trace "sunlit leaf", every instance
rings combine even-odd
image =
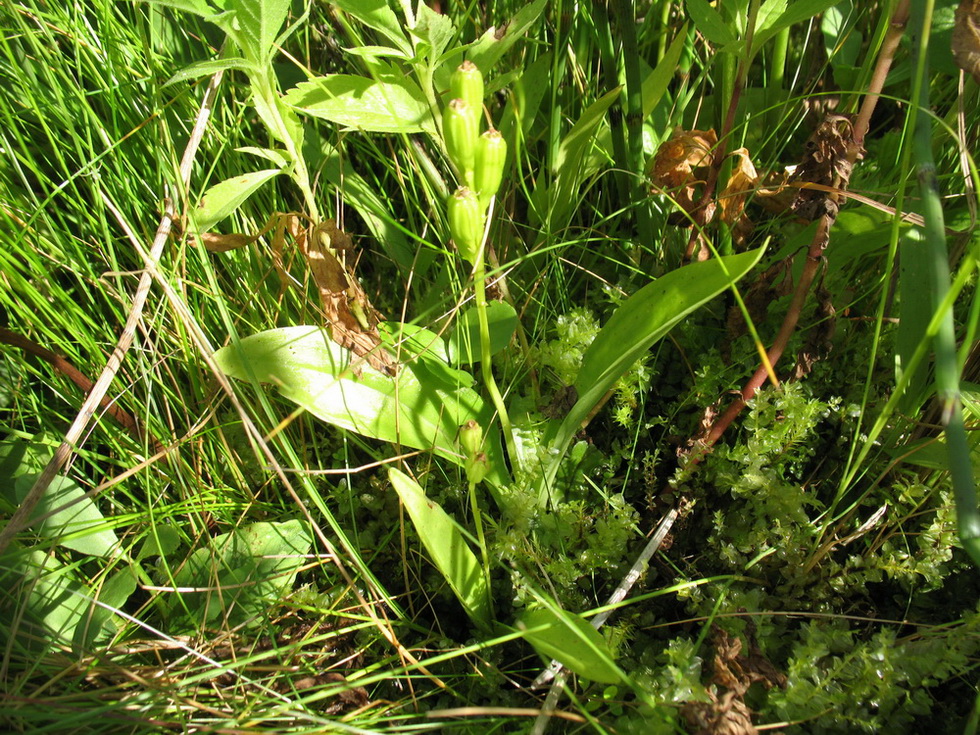
[[[470,386],[473,377],[450,368],[432,349],[425,349],[416,360],[406,346],[390,348],[403,362],[397,376],[390,377],[363,363],[360,377],[350,371],[350,352],[335,344],[323,328],[299,326],[263,332],[241,340],[240,348],[233,345],[220,349],[214,357],[221,369],[231,377],[275,384],[282,395],[328,423],[376,439],[414,448],[432,451],[456,463],[464,462],[457,444],[458,428],[472,418],[484,427],[491,426],[492,411]],[[485,449],[491,468],[486,480],[497,486],[506,483],[507,474],[498,432],[491,432]]]
[[[450,336],[448,348],[451,360],[456,364],[469,364],[481,362],[481,355],[479,321],[479,312],[475,306],[461,313]],[[508,346],[515,332],[517,325],[517,313],[508,302],[495,301],[487,305],[487,314],[490,342],[490,355],[495,354]]]
[[[609,684],[621,682],[623,678],[615,664],[614,657],[605,640],[597,630],[580,616],[554,607],[538,607],[524,613],[519,619],[518,626],[526,640],[546,659],[555,659],[571,671],[590,680]]]
[[[202,197],[192,215],[191,222],[199,232],[205,232],[230,215],[267,181],[279,174],[280,169],[269,169],[236,176],[220,182],[209,188]]]
[[[408,78],[386,77],[382,82],[355,75],[335,74],[298,84],[284,96],[283,101],[300,112],[354,129],[375,132],[398,133],[434,132],[435,128],[429,106],[418,86]]]
[[[411,478],[395,468],[389,468],[389,477],[404,505],[422,542],[436,566],[443,575],[469,616],[484,629],[489,629],[491,618],[489,604],[488,584],[480,564],[457,524],[438,504],[426,497],[423,489]]]
[[[209,621],[225,618],[232,624],[241,623],[263,614],[291,587],[297,571],[304,563],[312,545],[312,533],[307,523],[298,519],[284,522],[259,522],[244,526],[211,539],[206,548],[196,549],[174,576],[173,584],[182,590],[172,593],[181,597],[171,601],[171,610],[186,610],[191,618]]]

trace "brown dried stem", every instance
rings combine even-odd
[[[857,117],[854,122],[847,154],[848,164],[853,164],[861,154],[872,114],[876,106],[909,17],[909,0],[901,0],[896,7],[865,97]],[[807,253],[807,259],[782,325],[767,355],[769,365],[775,365],[782,356],[799,320],[801,312],[829,242],[830,230],[836,215],[824,214],[819,220],[818,227]],[[703,438],[698,441],[698,449],[703,452],[713,446],[744,408],[747,401],[754,397],[769,376],[766,364],[760,366],[743,387],[739,395],[707,430]],[[836,203],[844,198],[839,192],[830,195]],[[843,179],[837,187],[841,190],[846,190],[848,182]]]

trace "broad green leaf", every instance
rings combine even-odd
[[[113,611],[122,609],[137,587],[136,571],[129,565],[119,569],[104,581],[97,593],[98,605],[94,600],[89,603],[89,609],[85,618],[75,631],[73,642],[75,651],[83,652],[90,650],[92,645],[113,632],[122,620]]]
[[[692,264],[670,272],[639,290],[619,307],[588,348],[574,386],[578,395],[578,400],[557,428],[551,441],[552,461],[538,484],[538,503],[545,504],[550,496],[552,482],[571,440],[591,411],[616,382],[655,342],[663,337],[683,318],[731,286],[747,273],[762,257],[765,248]]]
[[[206,232],[219,222],[229,216],[260,187],[266,182],[281,173],[280,169],[269,169],[236,176],[218,183],[208,189],[201,198],[191,218],[191,224],[200,232]]]
[[[923,274],[929,273],[929,260],[931,256],[925,237],[920,229],[914,227],[906,233],[902,243],[898,287],[900,316],[895,343],[895,378],[898,383],[907,370],[913,356],[922,341],[930,339],[927,333],[934,311],[934,286]],[[904,411],[915,414],[932,390],[929,385],[930,364],[922,359],[911,375],[900,404]]]
[[[118,546],[118,538],[96,504],[74,480],[59,475],[53,480],[33,511],[32,517],[42,516],[68,505],[32,527],[41,536],[87,556],[104,557],[111,555]],[[24,500],[53,451],[45,444],[15,441],[0,445],[0,497],[11,507],[16,507]]]
[[[236,31],[235,37],[247,58],[263,61],[268,61],[275,52],[275,42],[288,12],[291,0],[226,0],[226,9],[235,13]]]
[[[492,485],[499,486],[508,481],[498,432],[488,432],[493,412],[470,386],[471,376],[452,369],[428,350],[412,361],[407,348],[398,356],[404,361],[396,378],[389,377],[362,363],[360,377],[349,370],[350,353],[331,340],[326,330],[318,327],[300,326],[268,331],[242,339],[239,347],[232,345],[215,352],[215,361],[225,373],[235,378],[276,384],[282,395],[328,423],[376,439],[414,448],[432,451],[456,463],[464,462],[456,441],[459,427],[469,419],[475,419],[490,436],[485,449],[491,466],[487,479]]]
[[[480,39],[469,48],[467,58],[478,66],[486,76],[505,52],[514,45],[538,19],[547,4],[547,0],[536,0],[521,7],[505,25],[503,36],[497,39],[498,28],[489,28]]]
[[[474,306],[461,313],[454,326],[454,330],[450,336],[448,348],[451,361],[456,364],[473,364],[481,361],[481,347],[478,309]],[[489,331],[491,355],[495,354],[508,346],[515,332],[517,325],[517,313],[508,302],[496,301],[487,305],[487,315]]]
[[[26,551],[10,548],[0,559],[0,616],[10,624],[18,619],[17,635],[11,642],[32,652],[40,652],[52,649],[56,650],[71,644],[80,625],[84,623],[92,593],[77,577],[76,569],[64,565],[54,556],[38,549]]]
[[[185,610],[192,619],[211,622],[226,617],[229,624],[236,625],[261,615],[277,602],[292,585],[298,569],[304,564],[312,546],[312,533],[307,523],[298,519],[284,522],[259,522],[244,526],[211,539],[206,547],[195,550],[174,576],[173,584],[182,590],[171,593],[181,599],[172,599],[171,610]],[[201,589],[187,592],[186,588]]]
[[[601,97],[589,106],[561,142],[555,161],[555,173],[559,174],[567,168],[576,169],[583,160],[583,156],[597,129],[604,120],[609,107],[618,99],[621,92],[621,87],[617,87]]]
[[[375,30],[396,45],[394,46],[408,57],[412,56],[412,48],[402,29],[402,25],[398,18],[390,8],[385,0],[331,0],[331,4],[354,17],[366,26]]]
[[[429,107],[420,89],[408,78],[386,77],[382,82],[359,76],[336,74],[301,83],[286,94],[282,101],[300,112],[354,129],[374,132],[401,133],[434,132],[435,128]]]
[[[417,533],[436,567],[442,574],[470,617],[483,629],[489,629],[491,620],[488,584],[478,559],[468,545],[462,532],[456,522],[435,502],[427,498],[423,489],[412,478],[395,468],[389,468],[389,478],[411,518]]]
[[[709,41],[716,46],[723,47],[738,41],[731,30],[729,24],[725,22],[720,13],[705,0],[686,0],[686,5],[688,12],[698,31]]]
[[[610,684],[622,682],[623,677],[614,661],[614,657],[605,640],[597,630],[580,616],[558,608],[538,607],[524,613],[518,621],[518,627],[527,641],[546,659],[555,659],[571,671],[590,680]]]

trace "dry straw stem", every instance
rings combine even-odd
[[[50,484],[60,472],[76,447],[80,446],[82,436],[103,400],[133,341],[153,280],[150,266],[157,263],[170,236],[173,213],[171,205],[161,218],[148,256],[147,267],[143,272],[134,295],[133,302],[121,334],[113,351],[63,440],[21,504],[0,533],[0,555],[5,550],[15,535],[38,520],[29,518]],[[193,129],[181,161],[180,176],[185,189],[189,183],[192,164],[198,150],[223,73],[219,71],[212,78],[207,88]]]

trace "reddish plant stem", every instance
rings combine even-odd
[[[906,27],[909,15],[910,0],[900,0],[895,9],[863,102],[852,128],[851,139],[847,152],[848,161],[853,164],[862,153],[864,140],[870,125],[870,119],[878,101],[897,49]],[[834,219],[825,214],[819,219],[818,227],[807,253],[807,259],[782,325],[767,355],[769,365],[774,366],[782,356],[799,320],[800,315],[829,241],[830,229]],[[717,441],[764,384],[768,376],[767,366],[761,365],[744,386],[738,396],[718,419],[714,421],[703,438],[698,443],[699,452],[707,451]],[[830,196],[839,203],[844,197],[838,193]],[[848,181],[841,181],[840,190],[846,189]]]
[[[8,329],[0,327],[0,343],[12,345],[49,363],[55,371],[64,375],[82,391],[87,394],[91,391],[94,383],[63,356],[45,348],[33,341]],[[133,416],[103,396],[100,400],[99,407],[114,419],[134,437],[141,442],[148,438],[155,451],[160,451],[162,447],[158,440],[148,434],[144,426]]]

